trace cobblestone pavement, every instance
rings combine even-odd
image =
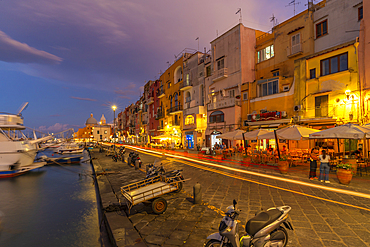
[[[347,189],[351,187],[332,183],[328,185],[315,181],[311,181],[318,186],[314,187],[248,174],[238,171],[226,170],[202,164],[156,155],[151,155],[140,152],[140,156],[144,164],[153,163],[156,158],[161,160],[165,170],[182,169],[184,178],[192,178],[184,184],[183,191],[176,194],[172,193],[164,196],[168,203],[168,208],[164,214],[156,215],[152,213],[150,205],[139,204],[131,209],[130,213],[126,210],[129,219],[147,246],[203,246],[208,235],[217,231],[219,222],[222,218],[221,213],[236,199],[238,203],[237,207],[241,209],[239,234],[245,234],[244,227],[247,220],[254,216],[257,211],[275,206],[290,205],[292,209],[289,215],[289,220],[294,227],[294,231],[288,231],[289,237],[288,247],[349,246],[370,246],[370,199],[326,190],[320,188],[325,186],[336,189]],[[120,200],[124,200],[118,192],[121,186],[144,178],[144,173],[119,161],[115,162],[104,154],[93,152],[93,157],[98,158],[101,170],[109,172],[107,176],[111,186]],[[196,182],[201,183],[203,204],[193,204],[191,196]],[[309,180],[295,174],[291,175],[280,175],[275,168],[262,173],[284,178],[310,182]],[[227,167],[236,168],[248,171],[257,169],[223,162],[216,162]],[[364,193],[368,192],[367,188],[361,188],[360,182],[354,190]]]

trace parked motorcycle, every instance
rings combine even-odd
[[[138,153],[132,152],[130,152],[129,155],[127,162],[129,166],[130,165],[132,164],[134,167],[137,162],[139,168],[141,168],[142,163],[141,158],[140,158]]]
[[[170,183],[177,181],[185,180],[184,179],[182,175],[182,170],[174,170],[167,172],[166,173],[161,163],[157,158],[154,163],[148,165],[148,169],[146,175],[146,179],[147,179],[158,176],[159,175],[165,176],[168,180],[166,180]],[[179,184],[178,182],[178,189],[173,192],[181,192],[183,185],[181,181]]]
[[[273,208],[257,213],[255,217],[251,218],[247,223],[245,229],[247,233],[239,239],[238,226],[237,218],[238,218],[240,210],[235,209],[237,202],[233,199],[233,205],[228,207],[227,206],[227,211],[219,226],[219,232],[210,235],[206,238],[211,240],[207,242],[206,247],[216,246],[239,247],[285,247],[288,242],[288,234],[286,229],[293,230],[293,228],[289,221],[287,221],[288,213],[292,208],[289,206],[284,206]]]
[[[118,159],[119,160],[120,160],[124,161],[125,147],[121,146],[118,150],[117,152],[117,149],[112,157],[112,158],[116,163]]]

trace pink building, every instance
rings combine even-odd
[[[359,76],[362,94],[361,110],[363,114],[365,121],[363,122],[368,123],[369,121],[369,117],[368,113],[370,109],[370,48],[370,1],[363,1],[363,6],[358,9],[358,18],[361,22],[360,27],[359,48],[358,56],[359,72]]]
[[[153,137],[158,135],[158,130],[159,122],[157,114],[157,112],[159,105],[159,101],[158,97],[160,92],[159,93],[160,82],[161,81],[157,80],[149,86],[149,100],[147,103],[149,107],[148,111],[149,115],[149,137]]]

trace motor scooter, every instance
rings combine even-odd
[[[208,247],[222,246],[229,247],[286,247],[288,240],[288,234],[286,229],[293,230],[291,223],[287,220],[289,211],[291,210],[291,206],[282,206],[268,209],[268,210],[259,212],[247,222],[245,229],[247,233],[245,234],[239,239],[238,224],[237,220],[240,210],[235,209],[237,202],[233,199],[233,205],[227,207],[227,211],[219,226],[219,232],[211,234],[207,237],[208,241],[205,246]]]

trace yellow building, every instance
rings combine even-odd
[[[160,77],[160,81],[161,85],[159,90],[161,91],[159,98],[160,98],[159,106],[157,112],[157,119],[159,120],[159,124],[158,129],[163,133],[158,137],[162,142],[166,142],[166,145],[174,146],[182,144],[183,140],[182,141],[183,118],[182,114],[183,108],[183,102],[182,91],[180,91],[180,85],[183,80],[183,66],[184,56],[188,56],[191,55],[187,53],[183,53]]]
[[[359,105],[360,105],[361,93],[359,85],[358,66],[357,52],[358,42],[348,42],[348,43],[337,46],[312,55],[303,59],[296,61],[296,76],[299,78],[300,90],[295,100],[301,107],[300,111],[301,121],[313,126],[315,122],[319,122],[323,125],[333,126],[335,124],[347,123],[348,122],[361,123],[362,118]]]
[[[314,49],[312,12],[307,10],[274,27],[272,33],[263,33],[256,38],[256,52],[255,54],[256,68],[255,74],[256,80],[252,82],[247,82],[242,85],[242,114],[243,128],[251,130],[255,128],[276,128],[281,124],[290,122],[298,118],[297,105],[294,101],[294,96],[298,90],[296,81],[294,75],[294,61],[308,55],[313,54]]]
[[[83,142],[102,141],[106,141],[110,139],[111,131],[111,126],[107,124],[106,125],[106,120],[103,113],[99,123],[97,121],[93,116],[92,112],[89,119],[87,119],[85,125],[87,125],[83,128],[78,129],[78,130],[74,135],[74,140],[77,141]]]

